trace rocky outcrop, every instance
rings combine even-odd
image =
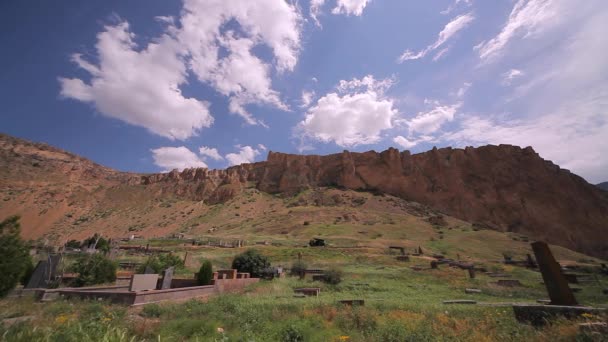
[[[264,192],[292,194],[307,188],[330,186],[358,190],[377,191],[422,203],[455,217],[497,230],[516,232],[598,256],[608,256],[608,243],[595,237],[608,234],[608,202],[602,192],[583,179],[540,157],[531,147],[523,148],[507,145],[494,146],[490,145],[477,148],[468,147],[464,149],[443,148],[412,155],[407,151],[401,152],[392,148],[379,153],[372,151],[361,153],[345,152],[324,156],[310,155],[306,156],[270,152],[266,162],[240,165],[223,170],[189,169],[180,172],[141,176],[141,184],[158,187],[164,192],[214,203],[225,201],[246,187],[253,186]]]
[[[379,153],[372,151],[360,153],[344,152],[325,156],[309,155],[298,155],[270,152],[267,161],[231,167],[225,170],[191,169],[160,174],[138,174],[115,171],[49,145],[31,142],[0,134],[0,188],[4,194],[3,204],[7,212],[17,208],[12,199],[37,184],[41,190],[37,197],[52,192],[53,200],[31,199],[50,206],[59,198],[65,198],[66,206],[82,198],[90,199],[89,207],[94,207],[104,199],[106,188],[113,203],[133,193],[145,193],[151,200],[175,197],[200,201],[211,204],[225,202],[248,187],[271,193],[293,194],[305,189],[319,187],[334,187],[385,193],[426,205],[444,213],[474,223],[478,227],[521,233],[592,255],[608,258],[608,243],[604,237],[608,232],[608,193],[550,162],[543,159],[530,147],[524,148],[506,145],[459,149],[443,148],[413,155],[408,151],[401,152],[392,148]],[[40,211],[53,209],[44,207]]]

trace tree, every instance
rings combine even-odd
[[[31,263],[31,259],[29,255],[29,248],[20,236],[20,231],[19,216],[11,216],[0,223],[0,298],[6,296],[18,283],[27,271],[28,267]]]
[[[73,239],[67,242],[65,246],[68,248],[72,248],[77,249],[81,248],[81,242]]]
[[[116,279],[117,264],[112,261],[101,254],[93,254],[91,255],[85,255],[76,260],[72,268],[75,273],[78,273],[78,277],[74,281],[74,286],[84,286],[114,282]]]
[[[267,257],[261,255],[258,251],[251,249],[235,257],[232,263],[232,268],[237,270],[241,273],[249,273],[253,277],[259,277],[263,275],[264,271],[270,267],[270,262]]]
[[[99,250],[105,253],[109,252],[111,248],[108,240],[105,239],[98,234],[96,232],[94,235],[89,238],[84,240],[82,244],[83,248],[89,247],[87,246],[96,244],[95,249]]]
[[[326,271],[325,272],[324,281],[329,284],[334,285],[335,285],[339,284],[342,280],[342,274],[343,274],[341,270],[336,268],[332,268]]]
[[[199,285],[210,285],[212,284],[213,276],[212,264],[209,260],[205,260],[201,266],[198,273],[197,274],[197,280]]]
[[[307,267],[306,263],[301,260],[297,260],[292,264],[291,268],[290,273],[292,276],[296,276],[303,277],[307,268]]]

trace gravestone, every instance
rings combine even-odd
[[[163,271],[163,276],[161,284],[160,289],[164,290],[165,289],[170,289],[174,271],[174,267],[169,267]]]
[[[474,267],[471,267],[467,269],[468,271],[469,277],[470,279],[474,279],[475,277],[475,271]]]
[[[46,275],[48,267],[48,261],[39,261],[32,274],[29,281],[25,287],[26,289],[37,288],[46,288],[47,283],[46,280]]]
[[[545,242],[538,241],[531,244],[547,290],[551,301],[551,305],[555,305],[574,306],[578,304],[571,290],[568,285],[568,281],[564,276],[559,265],[552,254],[548,246]]]
[[[48,288],[55,279],[57,275],[57,270],[62,257],[61,254],[52,254],[47,257],[47,260],[39,261],[31,276],[29,281],[25,288]]]
[[[423,251],[421,247],[419,245],[418,253],[419,255],[423,255]]]
[[[158,278],[158,274],[134,274],[132,276],[129,288],[129,291],[142,291],[153,290],[157,288]]]
[[[431,261],[430,265],[431,267],[431,269],[436,269],[438,268],[438,264],[437,261]]]
[[[515,279],[502,279],[497,281],[497,285],[499,286],[508,287],[517,287],[522,286],[521,282],[519,280]]]
[[[537,266],[536,262],[534,260],[530,254],[527,254],[527,258],[526,267],[531,268],[536,268]]]

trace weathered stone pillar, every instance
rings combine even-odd
[[[567,280],[563,274],[560,266],[555,259],[548,246],[545,242],[538,241],[531,244],[540,270],[546,287],[551,301],[551,305],[558,305],[571,306],[578,305],[571,289],[569,288]]]

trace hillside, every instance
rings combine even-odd
[[[603,182],[595,185],[597,186],[597,187],[603,190],[608,191],[608,182]]]
[[[0,217],[19,214],[23,217],[23,236],[35,239],[43,238],[55,243],[74,238],[83,238],[97,231],[114,238],[135,234],[147,237],[164,236],[177,232],[189,235],[261,240],[265,238],[298,241],[329,233],[346,244],[357,235],[376,236],[371,243],[385,244],[405,238],[417,229],[430,237],[440,237],[433,232],[432,217],[443,215],[454,226],[486,228],[498,231],[507,231],[540,239],[591,255],[606,257],[608,249],[606,242],[596,238],[606,233],[608,225],[608,201],[603,193],[577,176],[543,159],[531,149],[504,145],[461,149],[438,149],[414,155],[392,149],[383,152],[343,153],[325,156],[303,156],[269,152],[268,161],[237,166],[222,170],[190,169],[162,174],[141,174],[117,172],[56,148],[2,135],[0,141]]]

